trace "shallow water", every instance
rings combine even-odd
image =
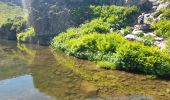
[[[100,69],[92,62],[87,61],[79,60],[73,57],[70,57],[60,52],[53,52],[50,48],[36,45],[32,45],[18,44],[12,41],[0,41],[0,100],[151,100],[155,99],[160,100],[165,100],[170,98],[170,94],[168,93],[168,89],[170,89],[170,82],[163,80],[150,80],[146,79],[143,75],[132,74],[120,71],[115,71]]]

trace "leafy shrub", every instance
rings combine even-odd
[[[125,36],[132,33],[133,29],[130,27],[126,27],[123,31],[123,35]]]
[[[170,19],[170,8],[164,8],[160,10],[161,15],[162,14],[161,18],[164,19]]]
[[[150,46],[154,45],[154,38],[151,36],[148,36],[144,37],[144,45],[146,46]]]
[[[170,36],[167,40],[166,47],[169,53],[170,53]]]
[[[95,32],[102,33],[108,33],[110,31],[110,27],[111,25],[109,23],[105,22],[104,21],[102,18],[99,18],[95,19],[88,23],[84,24],[80,27],[79,32],[82,34],[87,34]]]
[[[159,49],[158,49],[154,47],[149,47],[145,46],[140,43],[126,43],[126,44],[120,47],[117,51],[117,56],[119,69],[121,69],[129,71],[139,71],[144,73],[147,74],[162,76],[166,75],[170,75],[170,58],[168,54],[163,52],[160,52]]]
[[[136,35],[138,35],[138,37],[144,37],[144,33],[142,32],[140,32]]]
[[[93,16],[98,18],[99,17],[101,18],[108,23],[112,25],[110,26],[115,30],[120,29],[127,26],[132,24],[135,20],[137,16],[138,12],[138,9],[135,7],[123,7],[112,5],[110,6],[93,6],[89,7],[91,8],[93,12]]]
[[[95,33],[87,34],[74,37],[75,34],[73,33],[69,35],[67,34],[69,33],[64,33],[62,34],[61,34],[53,40],[52,45],[52,47],[57,48],[66,52],[79,58],[87,59],[92,60],[98,60],[105,59],[105,61],[108,56],[106,55],[109,54],[109,52],[115,52],[117,48],[118,47],[126,41],[122,36],[116,33],[103,34]],[[66,36],[66,35],[69,36],[69,40],[67,36],[67,40],[61,36]],[[70,38],[71,36],[75,38]],[[65,41],[62,40],[64,39]],[[80,42],[77,42],[78,41]],[[109,58],[107,59],[108,60]]]
[[[121,35],[115,32],[113,33],[109,33],[111,28],[115,30],[117,30],[123,27],[123,28],[127,27],[127,32],[128,32],[132,31],[127,26],[131,23],[136,16],[137,9],[129,7],[107,6],[91,6],[91,8],[93,12],[93,20],[90,21],[82,25],[78,28],[71,28],[69,29],[65,32],[60,34],[54,38],[51,44],[52,48],[61,50],[65,52],[70,55],[72,55],[79,58],[97,61],[99,66],[107,68],[120,69],[131,71],[135,71],[142,72],[146,74],[157,75],[159,76],[170,75],[170,57],[165,53],[154,47],[148,47],[153,43],[149,43],[152,39],[148,37],[145,41],[150,41],[144,45],[144,44],[133,42],[127,40]],[[141,32],[140,36],[142,37],[143,35]],[[145,45],[149,45],[149,46],[145,46]]]
[[[17,40],[20,42],[27,42],[28,41],[35,36],[35,33],[34,28],[30,27],[32,28],[27,29],[27,30],[22,32],[18,34],[17,35]]]
[[[152,29],[156,29],[155,30],[154,32],[159,36],[165,37],[166,38],[170,37],[170,20],[162,20],[158,22],[157,22],[151,26]]]
[[[27,28],[27,20],[25,18],[21,17],[16,17],[12,19],[8,19],[8,21],[6,23],[2,24],[0,31],[0,35],[5,37],[10,40],[16,40],[17,38],[16,34],[21,32]]]

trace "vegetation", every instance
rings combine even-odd
[[[22,33],[17,34],[17,40],[20,42],[26,42],[30,40],[31,40],[31,37],[32,39],[35,35],[35,32],[33,27],[30,28],[29,27],[26,31],[20,32]]]
[[[27,20],[25,18],[21,17],[16,17],[12,19],[9,19],[6,23],[2,24],[0,31],[0,34],[1,36],[6,38],[10,40],[16,40],[17,39],[16,34],[21,32],[27,28]]]
[[[169,53],[170,53],[170,36],[167,40],[167,46],[166,47]]]
[[[7,20],[13,18],[17,16],[25,17],[25,14],[23,10],[21,10],[23,9],[17,6],[10,6],[4,3],[0,2],[0,24],[2,24],[6,23]]]
[[[144,37],[144,44],[147,46],[153,46],[154,44],[154,38],[151,36],[148,36]]]
[[[145,46],[140,43],[136,43],[136,42],[134,43],[127,43],[119,48],[117,51],[117,56],[119,69],[123,69],[129,71],[138,71],[142,72],[146,74],[150,74],[154,75],[163,76],[170,75],[170,58],[168,54],[164,52],[159,51],[159,49],[154,47],[149,47]]]
[[[155,33],[159,36],[161,36],[165,38],[166,38],[170,37],[170,20],[162,20],[158,22],[157,22],[150,27],[153,29],[155,29]]]
[[[142,72],[146,74],[161,76],[170,75],[170,59],[169,55],[165,52],[161,51],[157,48],[152,46],[153,44],[153,39],[149,37],[145,37],[145,43],[132,42],[125,39],[117,30],[123,27],[123,28],[127,27],[124,33],[126,34],[130,34],[132,30],[128,26],[133,22],[133,18],[137,16],[133,13],[137,13],[137,9],[133,7],[129,7],[107,6],[91,6],[92,11],[94,16],[92,20],[82,25],[78,28],[71,28],[69,29],[65,32],[60,34],[53,39],[51,46],[56,50],[61,50],[65,52],[70,55],[72,55],[79,58],[97,61],[97,64],[101,67],[115,69],[119,69],[129,71],[135,71]],[[115,32],[110,32],[111,27]],[[132,19],[128,19],[129,15]],[[141,32],[140,36],[142,37],[143,35]],[[156,28],[154,24],[153,28]]]

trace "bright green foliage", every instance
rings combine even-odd
[[[93,20],[90,21],[82,25],[78,28],[71,28],[69,29],[65,32],[60,34],[54,38],[51,44],[52,48],[61,50],[65,52],[70,55],[72,55],[79,58],[97,61],[99,66],[101,67],[115,69],[121,69],[129,71],[135,71],[142,72],[146,74],[157,75],[159,76],[170,75],[170,58],[168,54],[161,51],[155,47],[151,47],[150,39],[146,39],[146,40],[150,42],[144,44],[141,43],[131,42],[125,39],[120,33],[116,32],[110,33],[110,29],[116,30],[127,27],[126,30],[127,34],[131,33],[132,30],[128,27],[133,21],[136,16],[137,10],[136,8],[132,7],[128,7],[108,6],[91,6],[91,8],[93,12]],[[140,36],[142,37],[143,35],[141,32]],[[150,46],[145,46],[145,45],[149,45]]]
[[[160,12],[162,14],[161,18],[162,16],[162,19],[170,19],[170,8],[163,8],[165,9],[161,9]]]
[[[154,44],[154,38],[151,36],[148,36],[144,37],[144,45],[149,46],[153,46]]]
[[[24,17],[25,15],[24,11],[22,10],[23,9],[18,6],[10,6],[4,3],[0,2],[0,24],[4,24],[9,18],[13,18],[17,16],[21,16]]]
[[[88,23],[82,25],[79,30],[80,32],[80,34],[87,34],[95,32],[102,33],[108,33],[110,30],[110,26],[112,25],[106,22],[103,22],[105,21],[101,18],[96,18],[98,19],[95,19]]]
[[[90,7],[92,10],[94,14],[94,17],[99,17],[103,19],[105,21],[110,24],[113,29],[116,30],[127,26],[133,23],[135,20],[138,13],[138,11],[136,7],[123,7],[117,6],[111,5],[113,6],[92,6]]]
[[[34,28],[30,27],[32,28],[27,29],[27,30],[22,32],[18,34],[17,35],[17,40],[20,42],[24,42],[28,41],[35,36],[35,33]]]
[[[166,47],[170,54],[170,36],[167,40],[167,46]]]
[[[125,36],[132,33],[133,29],[130,27],[126,27],[123,31],[123,35]]]
[[[155,29],[155,33],[159,36],[165,37],[166,38],[170,37],[170,20],[162,20],[158,22],[157,22],[151,26],[151,28]]]
[[[52,47],[57,48],[66,52],[77,57],[85,59],[94,60],[100,60],[105,59],[107,60],[111,57],[105,57],[109,55],[112,56],[112,55],[120,45],[121,44],[125,43],[126,41],[122,36],[116,33],[103,34],[95,33],[88,34],[82,35],[74,33],[71,34],[65,33],[61,34],[58,37],[54,38],[53,42],[52,43]]]
[[[142,32],[140,32],[136,35],[139,37],[144,37],[144,33]]]
[[[154,47],[149,47],[145,46],[140,43],[128,43],[120,47],[117,51],[118,65],[120,69],[123,69],[129,71],[138,71],[142,72],[146,74],[158,75],[159,76],[170,75],[170,56],[166,53],[159,51],[160,50]]]

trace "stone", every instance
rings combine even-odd
[[[136,40],[136,36],[132,34],[129,34],[125,36],[126,39],[131,40]]]
[[[166,91],[169,95],[170,93],[170,89],[166,89]]]
[[[154,37],[155,41],[163,41],[165,39],[161,37],[155,37],[155,39]]]
[[[170,4],[168,3],[163,3],[165,4],[160,4],[157,8],[156,10],[158,11],[163,8],[167,8],[170,7]]]
[[[141,30],[133,30],[132,34],[135,34],[136,35],[142,32],[143,34],[143,31]]]
[[[150,36],[155,37],[156,35],[154,33],[150,32],[148,33],[146,33],[145,36]]]
[[[98,89],[95,85],[86,81],[82,81],[80,89],[84,92],[86,92],[84,93],[88,96],[93,96],[97,95]]]
[[[146,4],[144,3],[148,3],[148,0],[28,0],[31,1],[29,5],[32,6],[28,8],[31,8],[29,16],[31,25],[34,27],[37,35],[38,36],[47,35],[49,39],[43,39],[49,41],[52,38],[58,34],[64,31],[70,27],[76,27],[80,25],[86,20],[88,19],[90,14],[86,13],[80,14],[72,14],[72,9],[80,9],[90,5],[90,4],[97,5],[112,5],[112,4],[124,6],[129,5],[135,5],[140,6]]]

